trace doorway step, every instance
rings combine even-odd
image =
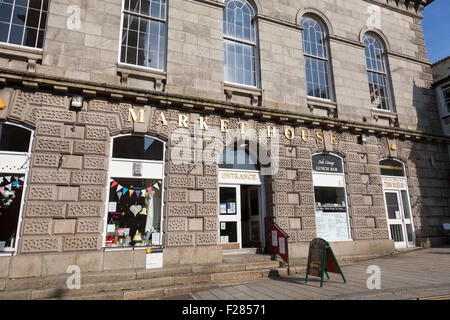
[[[64,274],[52,276],[16,279],[0,279],[0,300],[76,299],[85,300],[97,299],[101,300],[106,299],[128,300],[157,298],[184,295],[196,291],[247,283],[263,278],[285,276],[287,275],[287,267],[280,267],[280,262],[272,259],[271,255],[264,255],[253,253],[242,253],[224,254],[223,263],[206,265],[180,265],[154,269],[126,269],[117,271],[97,272],[87,272],[81,274],[81,288],[69,290],[66,285],[69,274]],[[290,268],[290,274],[305,272],[305,268]]]

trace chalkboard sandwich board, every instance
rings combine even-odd
[[[307,283],[309,274],[310,275],[322,278],[321,279],[321,287],[323,286],[324,274],[329,278],[328,272],[335,273],[339,273],[342,277],[345,284],[346,280],[340,268],[336,258],[328,242],[320,238],[316,238],[310,242],[305,283]]]

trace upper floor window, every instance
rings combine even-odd
[[[165,70],[166,35],[167,0],[125,0],[123,10],[121,51],[120,62],[135,65],[161,70]]]
[[[363,38],[363,41],[366,46],[365,51],[366,63],[371,101],[373,108],[382,109],[392,111],[392,104],[390,95],[389,82],[384,46],[378,38],[370,34],[366,34]]]
[[[49,0],[2,0],[0,3],[0,42],[23,46],[35,48],[43,48],[44,37],[46,28]]]
[[[445,84],[447,85],[442,86],[441,91],[442,89],[442,103],[444,115],[449,114],[450,114],[450,84]]]
[[[331,100],[333,99],[332,94],[332,85],[328,49],[328,45],[326,29],[319,21],[309,16],[303,16],[301,20],[301,25],[305,28],[302,33],[303,47],[303,51],[305,59],[305,65],[307,88],[307,95],[309,96]]]
[[[224,68],[225,76],[225,81],[254,87],[258,86],[257,49],[257,40],[256,11],[253,5],[245,0],[225,0],[226,7],[223,13],[223,28],[224,50],[224,56],[225,64]]]

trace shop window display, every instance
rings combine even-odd
[[[110,187],[105,247],[136,247],[157,246],[161,245],[161,221],[162,189],[161,180],[149,179],[113,178],[112,177]]]

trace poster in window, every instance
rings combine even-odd
[[[235,214],[236,212],[236,203],[234,202],[230,202],[226,204],[228,205],[227,209],[227,213],[230,214]]]
[[[229,236],[221,236],[220,239],[221,243],[229,243]]]
[[[220,206],[220,214],[226,214],[227,212],[227,207],[226,203],[221,203]]]
[[[117,202],[109,202],[108,207],[108,212],[116,212],[117,210]]]

